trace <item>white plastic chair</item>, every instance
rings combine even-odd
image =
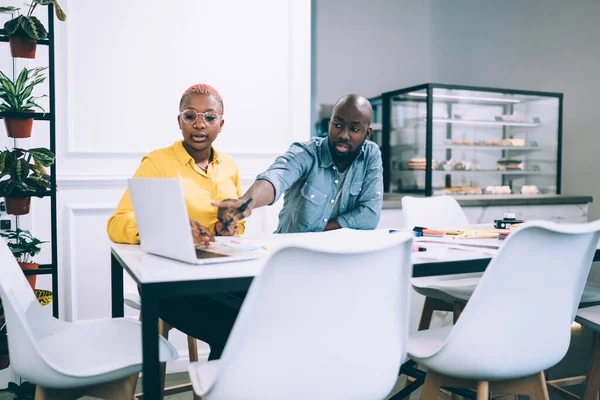
[[[426,297],[420,323],[419,330],[428,329],[434,311],[453,311],[455,321],[479,282],[483,273],[468,273],[451,275],[413,278],[411,282],[415,291]],[[406,196],[402,198],[402,209],[406,227],[411,228],[417,226],[445,228],[452,227],[464,227],[470,225],[458,202],[451,196],[444,195],[429,197],[414,197]],[[592,282],[587,282],[580,303],[581,308],[600,302],[600,287]]]
[[[26,380],[37,385],[36,400],[77,398],[86,394],[107,399],[133,399],[134,388],[131,384],[131,376],[140,372],[142,360],[141,325],[136,321],[123,318],[100,320],[76,323],[65,322],[54,318],[42,309],[14,257],[4,242],[0,241],[0,292],[4,306],[11,361],[14,372]],[[175,360],[178,356],[175,348],[161,337],[160,344],[160,362]]]
[[[425,297],[425,301],[418,330],[424,330],[429,328],[434,311],[456,311],[454,317],[455,321],[464,304],[476,286],[483,273],[470,273],[451,275],[413,278],[411,282],[414,290]],[[451,196],[444,195],[429,197],[417,197],[403,196],[402,201],[402,210],[406,227],[411,229],[416,226],[435,228],[464,227],[469,225],[468,219],[457,201]]]
[[[195,391],[207,400],[332,399],[383,399],[393,389],[401,363],[405,358],[405,342],[408,331],[409,285],[412,268],[410,259],[412,238],[406,234],[373,236],[351,233],[334,242],[325,239],[309,240],[298,239],[297,243],[279,248],[267,260],[263,271],[253,282],[220,360],[190,364],[190,375]]]
[[[586,224],[559,224],[542,221],[528,222],[509,236],[497,255],[492,260],[455,325],[438,329],[417,332],[409,336],[408,354],[428,370],[422,396],[424,400],[437,398],[440,386],[459,387],[477,387],[479,399],[487,399],[489,390],[530,395],[533,399],[548,398],[543,371],[559,362],[569,347],[571,325],[574,319],[600,236],[600,220]]]
[[[188,335],[187,337],[188,349],[188,353],[190,362],[195,362],[201,359],[205,361],[209,358],[210,349],[207,343],[200,341],[201,347],[198,346],[198,340]],[[163,387],[163,390],[162,397],[185,392],[193,390],[191,383],[174,386],[175,387]],[[135,310],[141,310],[141,299],[138,293],[126,293],[124,296],[124,303]],[[159,334],[168,340],[169,331],[173,328],[160,319],[159,321]],[[163,386],[165,382],[165,365],[163,365],[161,371]],[[132,379],[134,387],[137,385],[138,375],[134,375]],[[200,397],[194,394],[193,396],[193,400],[200,400]]]

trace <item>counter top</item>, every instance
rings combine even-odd
[[[458,195],[454,197],[462,207],[506,206],[528,205],[554,205],[577,204],[585,204],[593,202],[593,196],[559,195]],[[390,193],[385,193],[383,200],[383,209],[401,209],[401,199],[406,195]],[[423,196],[413,196],[417,198]]]

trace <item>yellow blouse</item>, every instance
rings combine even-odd
[[[189,155],[183,146],[182,140],[169,147],[153,151],[144,157],[133,177],[179,178],[182,184],[185,199],[189,216],[203,225],[214,231],[217,220],[217,209],[210,204],[213,201],[218,201],[229,198],[238,198],[243,194],[237,165],[231,157],[218,153],[213,147],[213,159],[209,164],[206,173],[195,165],[193,158]],[[129,190],[126,190],[120,201],[116,210],[109,220],[107,228],[109,237],[113,242],[135,244],[139,243],[138,231]],[[242,234],[245,228],[242,220],[238,234]]]

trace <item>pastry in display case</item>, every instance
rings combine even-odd
[[[381,122],[381,133],[378,137],[383,157],[385,190],[389,193],[422,194],[428,196],[439,194],[466,195],[490,194],[497,195],[560,194],[560,173],[562,121],[562,94],[556,93],[436,84],[425,84],[382,94],[374,108],[374,121]]]

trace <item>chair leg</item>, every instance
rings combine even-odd
[[[437,299],[430,297],[425,297],[424,305],[419,323],[418,330],[420,331],[429,329],[433,315],[434,311],[453,311],[452,305],[442,300]],[[404,387],[408,386],[408,385],[415,380],[407,375],[405,380]],[[409,397],[407,397],[401,400],[409,400]]]
[[[421,398],[423,400],[437,400],[441,387],[441,378],[439,374],[434,371],[429,370],[426,375],[425,381],[422,389]]]
[[[85,394],[102,399],[111,400],[130,400],[134,398],[135,387],[131,386],[131,378],[124,378],[117,381],[114,381],[106,384],[98,385],[91,387]]]
[[[191,336],[187,336],[188,346],[188,350],[190,362],[197,362],[198,360],[198,353],[197,340]],[[201,400],[201,397],[199,396],[192,390],[193,400]]]
[[[418,328],[419,331],[429,329],[431,321],[433,316],[433,312],[436,310],[435,306],[436,300],[426,296],[425,300],[420,320]]]
[[[187,336],[188,345],[188,349],[190,362],[197,362],[199,358],[198,359],[198,355],[197,340],[191,336]]]
[[[594,335],[594,347],[592,353],[592,357],[591,362],[586,375],[586,379],[584,385],[584,392],[581,400],[596,400],[600,389],[600,336],[597,332]]]
[[[540,371],[540,373],[523,378],[504,381],[490,382],[491,390],[495,392],[502,392],[519,394],[528,395],[531,400],[548,400],[549,398],[544,373]]]
[[[159,334],[168,340],[169,331],[172,327],[160,319],[159,320]],[[139,377],[139,374],[134,374],[129,378],[134,391],[135,391]],[[164,388],[165,375],[166,371],[166,365],[161,363],[161,368],[163,387]],[[142,315],[140,311],[139,317],[139,321],[142,321]]]
[[[479,381],[477,385],[477,400],[489,400],[489,382],[485,381]]]
[[[171,326],[169,325],[161,319],[159,319],[159,334],[165,338],[167,340],[168,340],[169,332],[171,328]],[[161,393],[161,400],[165,399],[164,398],[164,392],[166,376],[166,363],[161,363],[160,369],[161,383],[162,392]]]
[[[454,302],[453,305],[453,323],[456,324],[458,319],[460,316],[465,306],[466,305],[460,302]]]
[[[98,398],[108,400],[133,400],[135,388],[132,384],[130,376],[119,380],[92,386],[73,389],[49,389],[38,386],[36,387],[35,400],[75,400],[85,395],[89,395]]]

